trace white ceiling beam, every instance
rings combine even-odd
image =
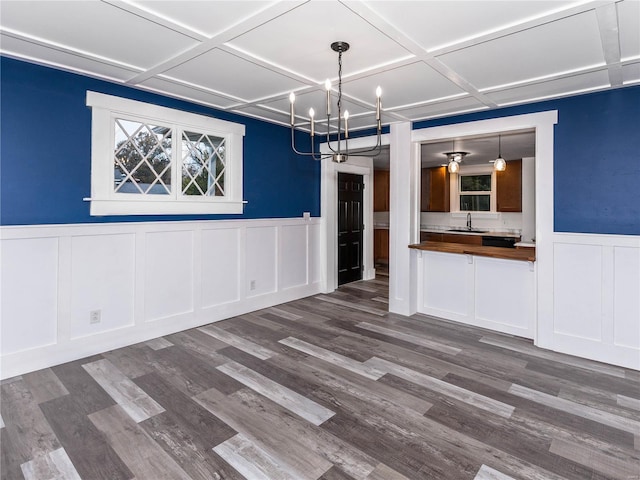
[[[483,94],[474,86],[459,74],[438,60],[421,46],[407,35],[378,14],[366,4],[359,1],[349,0],[340,0],[344,5],[371,25],[403,47],[443,76],[483,104],[489,107],[496,107],[497,105],[489,98]]]
[[[617,9],[615,2],[596,8],[596,13],[603,49],[604,57],[608,67],[609,79],[612,86],[620,86],[623,82],[623,77],[621,61],[621,55]]]
[[[2,28],[2,34],[23,41],[28,42],[46,48],[54,50],[97,62],[135,72],[141,72],[145,69],[141,67],[122,62],[111,58],[98,55],[76,48],[65,45],[11,29],[6,28]]]
[[[203,41],[207,40],[207,37],[200,33],[186,26],[160,15],[131,3],[127,0],[101,0],[102,2],[149,21],[188,37],[198,41]]]
[[[294,0],[296,1],[278,2],[272,3],[267,7],[244,19],[231,26],[222,32],[212,37],[205,40],[200,44],[158,64],[142,73],[129,79],[126,83],[135,85],[184,63],[208,51],[222,46],[231,40],[280,16],[304,4],[310,0]],[[180,27],[176,22],[175,27]]]

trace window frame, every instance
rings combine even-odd
[[[245,132],[245,125],[165,107],[95,92],[87,91],[86,105],[92,108],[91,185],[90,210],[90,216],[122,215],[243,214],[243,139]],[[172,174],[171,194],[165,195],[114,192],[114,164],[115,118],[150,124],[165,126],[172,129]],[[181,146],[183,130],[225,138],[225,196],[214,196],[183,195],[181,186],[182,169]]]
[[[496,174],[492,165],[475,165],[462,167],[456,175],[455,182],[455,211],[463,213],[488,214],[497,213],[497,179]],[[491,191],[479,191],[463,192],[461,188],[461,177],[466,176],[474,176],[478,175],[491,175]],[[490,194],[490,208],[488,211],[480,210],[461,210],[460,207],[461,195],[486,195]]]

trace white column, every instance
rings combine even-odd
[[[390,148],[390,215],[389,246],[390,250],[389,269],[390,280],[389,291],[389,312],[410,315],[417,311],[417,262],[415,256],[408,247],[409,244],[417,243],[419,239],[419,217],[418,198],[419,176],[419,145],[412,148],[411,135],[411,122],[391,124],[390,133],[391,137]]]
[[[554,256],[554,216],[553,173],[554,155],[553,151],[554,139],[554,126],[557,121],[557,112],[542,112],[550,118],[544,122],[540,121],[536,128],[535,196],[536,230],[537,309],[537,319],[534,343],[540,347],[555,350],[554,339]]]
[[[535,217],[535,157],[522,158],[522,242],[531,242],[535,237],[536,222]]]

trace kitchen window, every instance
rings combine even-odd
[[[492,174],[486,174],[459,174],[458,190],[459,202],[459,211],[471,211],[488,212],[492,211],[492,197],[494,189],[492,187],[493,183]]]
[[[87,91],[87,105],[92,108],[92,170],[91,215],[194,214],[221,214],[242,213],[242,170],[244,125],[149,104]]]

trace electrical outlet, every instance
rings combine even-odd
[[[91,324],[95,324],[100,323],[101,319],[101,310],[91,310],[89,316],[89,323]]]
[[[256,282],[255,280],[251,280],[250,283],[250,290],[255,290],[256,288]]]

